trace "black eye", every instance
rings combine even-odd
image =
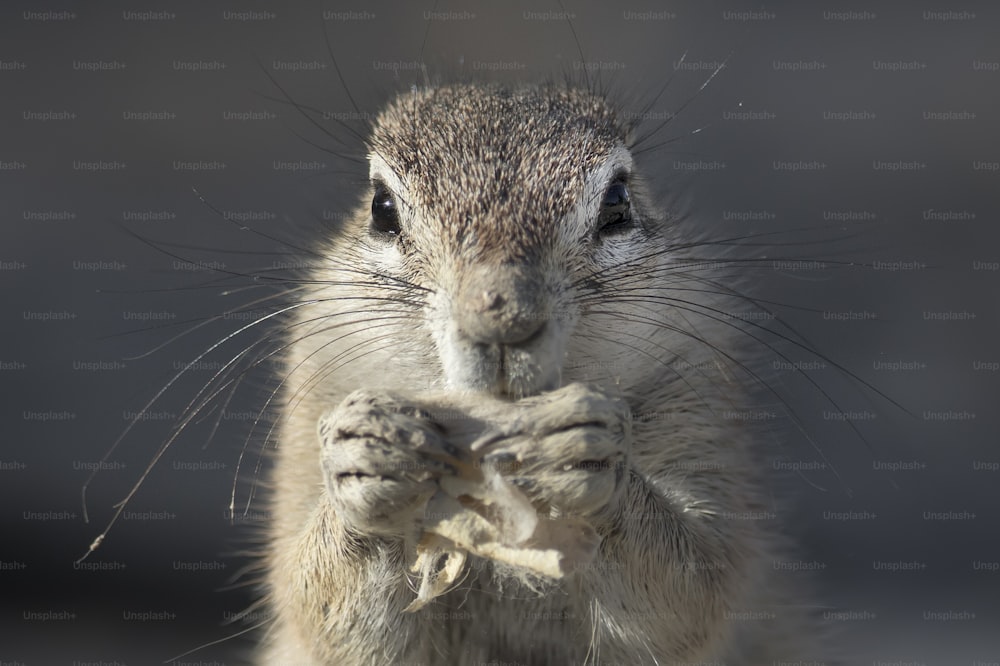
[[[382,183],[376,184],[371,207],[371,221],[370,228],[371,232],[376,234],[396,236],[400,234],[398,210],[395,199],[386,187]]]
[[[623,231],[630,227],[632,221],[630,196],[625,181],[617,180],[610,185],[602,198],[597,227],[600,234],[611,234]]]

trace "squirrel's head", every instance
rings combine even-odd
[[[518,397],[551,389],[562,383],[572,336],[598,335],[581,325],[588,312],[607,304],[607,288],[626,270],[622,287],[627,293],[641,276],[643,257],[651,254],[647,243],[655,235],[627,146],[627,128],[610,104],[592,93],[562,88],[507,89],[487,86],[454,86],[421,90],[401,95],[377,117],[368,143],[370,170],[370,211],[351,222],[357,260],[381,279],[411,286],[410,296],[421,301],[422,325],[433,341],[446,387],[479,390]]]

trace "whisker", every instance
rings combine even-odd
[[[748,365],[740,361],[717,345],[710,342],[704,338],[696,335],[679,327],[667,327],[671,330],[708,347],[714,352],[721,355],[741,369],[758,385],[762,387],[782,404],[798,430],[806,439],[824,463],[828,465],[847,493],[851,494],[850,488],[845,484],[837,469],[829,460],[822,449],[809,433],[804,423],[799,417],[797,413],[772,385],[765,380]],[[839,404],[811,377],[804,375],[809,382],[836,408],[840,409]],[[769,344],[735,326],[739,331],[748,335],[769,348],[782,358],[786,358]],[[870,444],[853,422],[847,421],[855,432],[870,448]],[[602,313],[620,317],[622,313],[607,311]],[[709,317],[723,323],[729,323],[721,319]],[[693,310],[689,310],[696,314],[703,314]]]
[[[322,125],[306,112],[307,110],[322,115],[322,111],[303,105],[295,100],[278,81],[258,58],[254,56],[258,66],[274,87],[282,94],[283,98],[271,98],[265,95],[264,98],[273,101],[289,104],[299,111],[302,116],[325,136],[348,148],[348,145]],[[346,123],[336,118],[331,118],[337,125],[348,132],[363,145],[366,138]]]
[[[227,341],[267,319],[303,306],[305,303],[299,303],[281,309],[243,327],[219,340],[199,355],[173,376],[145,405],[133,418],[122,433],[100,459],[100,463],[105,463],[117,449],[134,427],[159,399],[193,366]],[[104,530],[92,543],[85,554],[76,561],[82,561],[98,547],[110,529],[117,521],[126,506],[176,436],[176,434],[157,450],[152,460],[146,467],[138,480],[123,499],[115,505],[116,511]],[[88,476],[81,489],[82,511],[84,522],[89,522],[86,497],[89,486],[103,465],[98,465]]]
[[[248,434],[238,459],[231,497],[230,511],[234,510],[238,475],[247,449],[260,422],[262,416],[272,404],[293,374],[305,362],[324,347],[350,335],[367,331],[389,325],[381,324],[356,331],[353,331],[333,339],[312,353],[287,372],[271,391],[254,421]],[[362,324],[397,319],[410,319],[406,314],[396,317],[389,317],[385,316],[339,323],[332,326],[324,327],[288,341],[254,362],[247,372],[272,357],[298,344],[311,336],[326,333],[336,328],[358,323]],[[263,455],[258,455],[253,482],[245,509],[248,510],[257,484],[256,481]],[[273,422],[262,441],[261,454],[272,439],[277,422]],[[287,336],[287,331],[282,334]]]
[[[172,336],[165,341],[138,355],[125,357],[125,360],[139,360],[147,357],[159,351],[185,337],[213,323],[227,319],[237,314],[252,313],[256,310],[233,309],[218,315],[214,315],[202,318],[195,318],[179,322],[166,322],[152,325],[120,333],[105,336],[105,339],[135,335],[139,333],[147,333],[171,327],[192,324],[189,328]],[[252,305],[257,305],[273,298],[275,296],[270,296],[250,303]],[[251,323],[251,326],[262,320],[258,319]]]

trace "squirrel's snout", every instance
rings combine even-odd
[[[513,266],[480,265],[469,268],[464,275],[453,304],[453,314],[456,326],[460,334],[473,343],[507,345],[517,345],[529,342],[541,334],[548,324],[550,317],[550,305],[540,280]]]

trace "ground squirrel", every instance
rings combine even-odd
[[[616,107],[590,90],[559,86],[459,85],[416,89],[401,94],[375,119],[368,139],[370,188],[295,295],[272,491],[266,566],[266,600],[273,617],[261,651],[260,664],[757,664],[825,658],[802,596],[771,569],[785,551],[782,539],[748,517],[768,509],[752,431],[719,413],[747,400],[733,371],[747,337],[724,316],[733,297],[705,263],[713,248],[693,241],[686,226],[659,211],[632,160],[630,127]],[[557,581],[520,575],[516,568],[472,555],[454,587],[418,611],[403,612],[414,599],[413,548],[428,497],[454,469],[446,461],[456,446],[450,424],[431,413],[440,406],[495,428],[517,420],[520,430],[496,447],[495,457],[511,463],[503,472],[547,518],[584,519],[601,539],[594,560]]]

